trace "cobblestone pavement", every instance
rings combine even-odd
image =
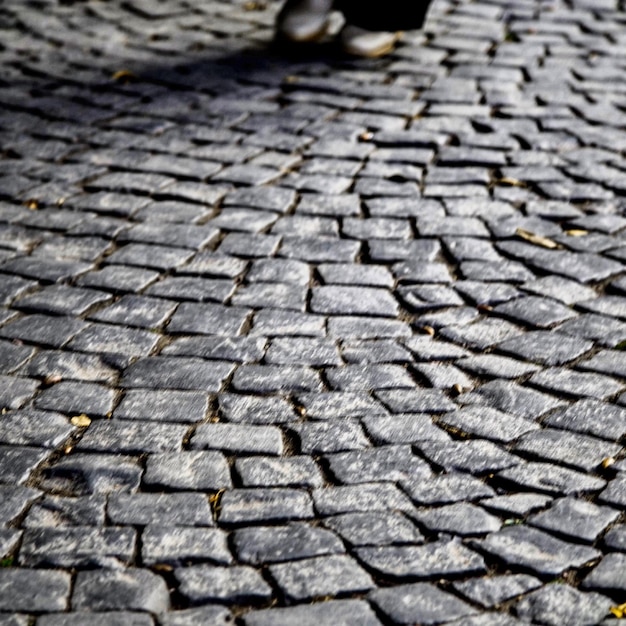
[[[272,41],[277,2],[205,0],[3,0],[0,7],[0,420],[0,626],[387,625],[584,625],[617,623],[626,603],[626,268],[626,14],[615,0],[435,0],[423,32],[408,32],[394,54],[381,60],[348,60],[331,40],[306,51],[280,49]]]

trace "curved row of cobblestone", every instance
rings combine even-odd
[[[607,625],[626,613],[626,372],[626,14],[615,0],[435,0],[424,31],[407,33],[395,52],[385,59],[361,61],[342,57],[332,38],[311,49],[280,49],[271,41],[278,3],[208,0],[68,0],[6,0],[0,7],[0,460],[0,626],[246,625]]]

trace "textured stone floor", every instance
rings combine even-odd
[[[423,31],[407,32],[393,56],[371,61],[346,58],[332,38],[308,50],[283,49],[272,42],[277,2],[201,0],[2,0],[0,8],[0,626],[184,626],[437,625],[473,626],[617,624],[626,609],[626,406],[626,13],[616,0],[435,0]]]

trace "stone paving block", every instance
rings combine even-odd
[[[148,565],[165,564],[176,566],[191,562],[209,562],[220,565],[230,565],[233,560],[227,545],[227,535],[219,529],[186,527],[178,525],[167,525],[167,520],[159,520],[158,523],[147,525],[141,535],[141,548],[142,562]]]
[[[188,275],[203,275],[216,278],[235,278],[241,274],[246,270],[248,264],[245,260],[226,255],[221,255],[208,251],[201,251],[195,255],[189,263],[177,268],[177,273]]]
[[[4,612],[33,612],[37,613],[46,612],[58,612],[68,610],[71,579],[68,573],[55,570],[33,570],[22,568],[1,568],[0,573],[0,609]]]
[[[603,373],[624,378],[626,374],[626,368],[623,361],[623,354],[617,350],[606,350],[598,353],[591,358],[578,364],[580,369]]]
[[[30,376],[53,380],[57,378],[71,381],[105,383],[112,383],[118,375],[117,369],[108,360],[106,355],[96,355],[58,351],[40,350],[25,367],[24,371]]]
[[[12,307],[37,313],[63,315],[80,316],[96,305],[103,305],[112,299],[109,293],[88,289],[84,289],[62,285],[48,286],[32,294],[25,295],[14,303]]]
[[[456,540],[440,540],[421,546],[405,546],[365,547],[357,549],[356,553],[360,561],[364,562],[370,569],[386,577],[394,580],[413,581],[437,579],[441,577],[462,577],[484,573],[486,569],[483,558]]]
[[[415,510],[410,500],[393,483],[380,482],[378,483],[364,483],[355,485],[337,486],[315,489],[312,493],[315,509],[321,516],[328,516],[346,513],[378,512],[391,510],[402,511],[410,514]]]
[[[169,610],[170,606],[170,600],[168,590],[164,580],[146,569],[128,568],[124,570],[100,570],[82,571],[77,574],[72,596],[72,609],[100,612],[110,610],[130,610],[159,613]]]
[[[366,601],[355,599],[348,599],[344,600],[333,600],[284,608],[263,609],[258,611],[252,611],[244,616],[244,626],[287,626],[296,623],[306,626],[315,626],[321,624],[333,624],[337,626],[380,626],[380,622]]]
[[[306,307],[307,291],[306,287],[302,286],[284,283],[267,283],[257,282],[251,284],[240,286],[234,294],[231,299],[232,304],[238,306],[247,306],[258,309],[269,306],[280,309],[285,309],[299,311],[304,311]]]
[[[606,486],[606,480],[570,469],[553,465],[545,462],[530,462],[520,464],[514,467],[504,469],[497,474],[498,479],[518,486],[523,486],[544,493],[562,495],[573,495],[597,491]]]
[[[539,366],[534,364],[507,357],[491,354],[483,354],[458,360],[457,364],[460,368],[467,371],[475,376],[483,376],[494,378],[516,379],[539,370]]]
[[[385,318],[371,318],[360,316],[331,316],[328,320],[328,334],[333,337],[341,340],[392,338],[407,337],[411,335],[411,328],[406,322],[399,320],[393,320]]]
[[[603,539],[603,543],[608,549],[615,550],[622,552],[626,552],[626,525],[622,524],[618,524],[610,529],[605,535]]]
[[[438,423],[466,434],[498,442],[510,442],[525,434],[540,429],[539,425],[535,422],[487,407],[470,406],[444,414],[437,419]]]
[[[223,607],[212,605],[208,605],[203,607],[179,610],[170,612],[159,616],[159,626],[202,626],[205,624],[212,624],[216,626],[227,626],[232,623],[232,615],[229,610]]]
[[[530,383],[553,392],[579,397],[591,397],[604,399],[614,395],[624,389],[623,384],[607,376],[591,373],[574,371],[563,368],[554,368],[538,372],[531,377]]]
[[[48,528],[73,526],[92,527],[103,526],[105,521],[105,512],[106,500],[104,496],[93,496],[71,497],[47,495],[31,506],[22,524],[23,528]]]
[[[393,277],[387,268],[382,265],[369,265],[365,266],[357,264],[325,263],[318,266],[317,270],[321,276],[325,284],[330,285],[361,285],[370,287],[391,288],[394,286],[394,282]]]
[[[275,426],[261,426],[242,424],[211,423],[198,426],[193,435],[191,442],[192,449],[209,449],[240,453],[281,455],[283,451],[283,443],[282,434],[279,428]]]
[[[198,337],[178,337],[171,343],[163,348],[160,354],[171,356],[195,356],[206,359],[239,362],[250,362],[259,361],[264,354],[266,342],[265,338],[216,336]]]
[[[115,251],[114,253],[107,257],[107,264],[135,266],[136,267],[164,271],[174,269],[182,265],[191,259],[193,255],[193,251],[185,248],[157,245],[137,243],[129,243]]]
[[[131,388],[174,389],[192,391],[216,392],[220,390],[223,380],[229,377],[235,367],[232,363],[220,361],[207,361],[197,358],[175,357],[160,357],[149,357],[136,361],[125,370],[122,382],[122,387]]]
[[[236,370],[232,380],[232,386],[238,392],[261,393],[322,391],[322,384],[319,375],[313,368],[304,366],[278,365],[263,365],[243,364]]]
[[[360,241],[344,240],[333,237],[312,237],[290,235],[283,237],[278,256],[310,263],[354,263],[361,247]]]
[[[75,496],[91,494],[103,494],[119,490],[128,491],[137,489],[141,479],[142,469],[133,459],[121,457],[117,454],[88,454],[74,453],[61,459],[45,469],[43,480],[44,485],[68,492]]]
[[[411,388],[417,385],[408,372],[402,366],[391,364],[370,364],[366,365],[348,365],[338,368],[326,369],[325,375],[333,389],[341,391],[374,390],[404,388]]]
[[[598,345],[609,348],[614,348],[626,339],[626,323],[607,316],[603,316],[592,313],[580,314],[577,319],[566,321],[558,327],[558,331],[565,334],[594,341]]]
[[[206,565],[197,565],[189,567],[175,569],[174,574],[179,583],[179,592],[193,604],[216,602],[231,604],[248,604],[269,601],[272,594],[272,589],[256,570],[248,566],[221,567]]]
[[[416,443],[422,441],[445,441],[449,439],[449,435],[442,429],[435,425],[429,415],[417,414],[401,414],[390,416],[375,416],[365,417],[362,422],[368,436],[377,444],[401,444]]]
[[[170,452],[180,451],[188,429],[185,425],[165,423],[97,420],[92,422],[78,444],[77,449],[81,451],[102,452],[113,451],[117,453]]]
[[[174,302],[162,301],[158,299],[132,295],[124,295],[117,301],[109,306],[90,315],[90,319],[113,324],[122,324],[148,329],[160,327],[170,316],[177,306]]]
[[[58,413],[28,409],[23,409],[19,411],[7,412],[2,419],[3,430],[0,434],[0,443],[7,444],[30,446],[37,446],[47,448],[55,448],[68,438],[75,430],[64,415]]]
[[[31,488],[12,485],[0,485],[0,524],[4,525],[21,515],[24,510],[41,495],[39,491]]]
[[[157,345],[159,338],[158,334],[141,329],[133,328],[127,328],[106,324],[94,323],[79,332],[66,346],[71,350],[75,350],[80,352],[106,354],[118,354],[129,358],[147,356]]]
[[[520,335],[522,331],[519,327],[507,321],[494,318],[486,318],[470,324],[464,325],[454,325],[444,328],[439,331],[444,338],[455,343],[459,343],[463,346],[473,348],[480,350],[484,350],[512,336]]]
[[[273,486],[286,487],[308,487],[312,488],[322,486],[323,482],[323,476],[317,464],[308,456],[292,456],[287,458],[267,457],[253,457],[236,459],[234,468],[241,482],[244,487],[269,487]]]
[[[218,278],[210,279],[204,277],[188,276],[167,276],[161,280],[150,285],[145,293],[150,296],[155,296],[177,300],[186,300],[198,302],[213,302],[222,303],[230,297],[236,288],[232,280]],[[215,314],[219,316],[219,307],[214,307]],[[185,271],[184,266],[180,271]]]
[[[479,474],[496,471],[515,466],[523,462],[522,459],[510,453],[504,449],[488,441],[480,440],[464,441],[441,441],[420,442],[415,445],[430,462],[442,467],[449,472],[455,471]]]
[[[583,581],[581,585],[583,589],[593,589],[614,597],[619,600],[623,595],[626,588],[626,555],[622,554],[607,554]]]
[[[328,470],[339,484],[349,484],[373,482],[383,475],[385,480],[396,481],[408,480],[412,478],[419,480],[431,476],[431,470],[429,465],[413,454],[410,446],[400,446],[386,446],[326,455],[324,459],[328,466]]]
[[[618,444],[614,444],[585,435],[550,429],[544,429],[523,436],[515,446],[515,451],[545,460],[556,462],[589,472],[598,467],[604,459],[618,454],[621,448]]]
[[[229,468],[226,459],[222,453],[213,451],[187,451],[178,453],[165,453],[149,455],[146,462],[146,468],[143,478],[144,484],[180,490],[216,491],[231,488],[232,484]]]
[[[121,402],[116,408],[113,414],[116,419],[141,420],[171,422],[201,422],[207,414],[209,403],[208,395],[199,391],[153,390],[129,390],[125,394]]]
[[[296,400],[303,408],[307,417],[312,420],[325,420],[343,418],[356,418],[368,415],[383,415],[387,413],[380,403],[373,399],[367,393],[357,392],[323,392],[321,393],[310,393],[298,394]]]
[[[318,556],[345,553],[345,548],[337,536],[332,532],[301,522],[293,522],[287,525],[237,529],[234,534],[233,541],[237,557],[241,562],[256,565],[267,563],[290,562],[295,560]]]
[[[346,555],[327,555],[279,564],[269,565],[269,572],[288,602],[300,602],[320,597],[343,595],[366,591],[375,587],[374,583],[369,574],[358,565],[356,561]]]
[[[462,537],[484,535],[498,530],[501,526],[501,521],[496,517],[487,513],[479,507],[470,503],[459,502],[439,507],[426,509],[416,509],[415,519],[423,526],[432,532],[453,534]]]
[[[604,530],[619,518],[619,513],[610,507],[599,507],[592,503],[572,498],[564,498],[554,502],[549,510],[536,514],[528,519],[528,523],[551,533],[575,540],[581,540],[587,543],[594,543]]]
[[[121,292],[136,293],[156,280],[159,276],[159,272],[138,267],[123,265],[108,265],[100,269],[88,272],[82,275],[77,282],[80,285],[108,290],[118,293]]]
[[[23,532],[9,528],[0,528],[0,554],[3,560],[5,557],[12,558],[7,555],[13,554],[22,538]]]
[[[39,448],[10,445],[0,445],[0,484],[14,485],[18,485],[27,481],[32,471],[50,455],[50,451],[43,450]]]
[[[565,405],[562,401],[552,396],[518,384],[514,382],[495,380],[483,385],[476,390],[462,395],[460,399],[460,404],[469,404],[486,405],[509,414],[530,420],[535,420],[544,413]]]
[[[39,382],[28,378],[22,378],[0,375],[0,407],[7,409],[18,409],[25,405],[35,394],[39,386]]]
[[[289,422],[296,420],[298,416],[291,404],[283,396],[256,396],[252,394],[242,394],[225,393],[217,395],[221,415],[230,422],[253,424],[277,424]]]
[[[8,341],[0,341],[0,373],[5,374],[13,373],[26,363],[34,354],[34,350],[32,347],[17,345]]]
[[[497,345],[498,351],[535,362],[550,366],[561,365],[578,358],[593,348],[593,342],[576,337],[571,337],[555,331],[550,332],[540,331],[531,331],[519,336],[508,339]]]
[[[272,339],[265,356],[265,362],[269,364],[288,365],[331,366],[340,366],[342,363],[336,343],[331,340],[314,338],[296,338],[287,337]]]
[[[476,541],[477,547],[511,567],[520,567],[533,572],[541,576],[558,576],[568,569],[581,567],[587,563],[596,559],[600,556],[600,552],[590,547],[565,542],[541,531],[521,525],[506,527],[495,533],[490,534],[485,539]]]
[[[61,381],[48,389],[44,390],[38,397],[35,404],[40,409],[70,413],[85,413],[91,416],[105,416],[112,411],[116,394],[114,390],[94,383],[70,382]]]
[[[369,447],[370,443],[364,434],[358,421],[350,419],[342,419],[337,421],[304,422],[291,425],[291,429],[296,433],[300,441],[300,449],[303,454],[312,454],[329,453],[350,450],[359,450]]]
[[[30,619],[28,615],[19,614],[13,613],[15,614],[4,614],[0,616],[0,625],[5,626],[28,626]]]
[[[130,528],[99,528],[75,526],[63,528],[45,528],[29,529],[25,531],[19,554],[19,565],[31,567],[43,566],[60,567],[119,567],[130,563],[134,557],[136,538],[136,532]]]
[[[408,585],[400,585],[392,588],[378,589],[370,593],[368,597],[379,610],[396,624],[420,624],[429,625],[440,624],[445,621],[477,614],[477,610],[468,604],[428,583],[416,583]]]
[[[314,516],[311,498],[307,491],[288,488],[255,488],[251,489],[236,489],[225,492],[221,499],[220,504],[219,523],[224,524],[241,524],[253,522],[265,523],[295,520],[310,519]]]
[[[401,483],[402,488],[416,503],[424,505],[446,504],[466,500],[472,501],[495,495],[494,490],[482,481],[470,475],[457,473],[448,473],[417,480],[411,479],[406,480]]]
[[[521,619],[553,626],[565,623],[578,625],[599,623],[605,617],[609,615],[610,602],[608,598],[597,593],[582,593],[576,589],[563,584],[557,584],[546,586],[532,593],[518,602],[515,606],[515,612]]]
[[[487,608],[495,607],[505,602],[541,587],[542,583],[538,578],[525,574],[509,574],[490,578],[472,579],[466,581],[453,583],[454,589],[459,593],[473,602]]]
[[[574,311],[560,303],[544,298],[532,296],[513,300],[495,307],[494,312],[508,318],[539,328],[547,328],[564,321],[577,317]]]
[[[617,508],[623,507],[626,502],[626,474],[620,473],[617,477],[611,480],[606,488],[599,496],[599,501]]]
[[[457,408],[457,405],[452,402],[448,398],[441,390],[425,389],[401,389],[377,390],[375,396],[395,414],[424,413],[442,413]]]
[[[151,524],[160,524],[172,526],[213,526],[213,518],[208,499],[201,493],[178,492],[176,493],[146,493],[128,494],[124,493],[112,494],[108,497],[107,514],[108,518],[113,524],[143,526]]]
[[[167,327],[170,333],[215,335],[238,335],[242,330],[252,310],[242,308],[228,307],[219,304],[187,302],[183,302],[178,307]]]

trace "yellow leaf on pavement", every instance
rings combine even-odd
[[[73,425],[79,427],[86,427],[91,424],[91,420],[86,414],[82,414],[72,418],[70,420]]]
[[[536,245],[551,249],[559,248],[559,244],[552,240],[548,238],[544,237],[518,227],[515,232],[517,236],[527,241]]]

